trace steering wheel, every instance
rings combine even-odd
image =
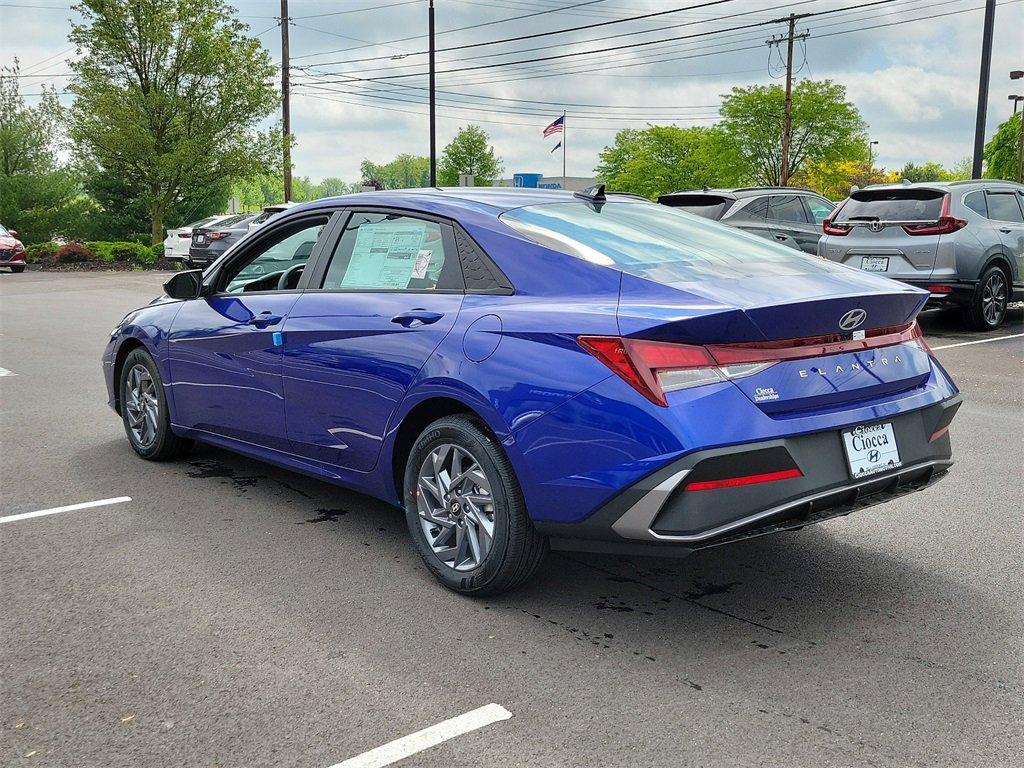
[[[289,286],[289,282],[293,274],[296,274],[304,268],[305,264],[301,263],[293,266],[282,272],[278,280],[277,287],[278,290],[287,290]]]

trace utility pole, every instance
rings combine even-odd
[[[789,178],[789,162],[792,133],[792,97],[793,57],[794,41],[803,40],[810,36],[809,30],[797,35],[795,29],[797,20],[808,14],[790,14],[788,19],[775,19],[772,23],[788,22],[788,33],[784,36],[774,37],[766,42],[769,46],[781,44],[784,38],[787,42],[785,97],[781,149],[780,186],[788,186]]]
[[[282,111],[283,174],[284,202],[290,201],[292,196],[291,133],[290,122],[290,74],[289,51],[289,17],[288,0],[281,0],[281,14],[280,21],[282,46],[281,67]]]
[[[996,0],[986,0],[978,97],[974,150],[972,169],[972,178],[979,180],[982,176],[983,153],[985,141],[985,129],[991,62],[995,8]]]
[[[436,170],[436,115],[435,92],[435,33],[434,0],[430,0],[428,11],[429,57],[429,113],[430,169],[430,187],[437,187]]]

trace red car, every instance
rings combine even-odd
[[[23,243],[16,238],[17,232],[13,230],[7,230],[0,224],[0,267],[9,267],[13,273],[24,272],[26,265],[26,255]]]

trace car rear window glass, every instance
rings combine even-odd
[[[836,216],[835,222],[862,221],[936,221],[940,216],[944,195],[943,191],[928,189],[885,189],[883,190],[863,190],[853,193]]]
[[[590,204],[581,201],[538,205],[510,210],[501,215],[501,220],[526,237],[542,246],[661,283],[674,284],[715,279],[806,274],[841,271],[842,267],[746,233],[666,206],[621,202]]]
[[[983,216],[987,217],[988,213],[985,200],[985,195],[983,191],[976,191],[965,196],[964,201],[964,205],[969,209]]]
[[[807,215],[800,197],[793,195],[772,195],[769,200],[768,219],[775,221],[803,223],[809,223]]]
[[[462,286],[461,269],[457,255],[448,252],[440,223],[402,215],[356,211],[346,226],[329,264],[322,287],[327,290],[375,291],[384,290],[459,290]]]
[[[1020,222],[1024,221],[1024,216],[1018,203],[1015,194],[1011,192],[1003,193],[992,193],[990,192],[987,197],[989,218],[998,221]]]
[[[720,219],[732,201],[720,195],[687,195],[673,194],[660,197],[659,202],[670,207],[678,208],[692,214],[715,220]]]

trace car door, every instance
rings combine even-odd
[[[327,226],[330,213],[318,213],[282,222],[237,249],[219,269],[205,277],[210,295],[184,302],[173,323],[169,339],[169,362],[176,422],[187,427],[279,450],[288,450],[281,373],[282,325],[300,294],[298,289],[304,267]]]
[[[294,453],[323,462],[329,472],[332,467],[364,472],[375,467],[390,418],[423,366],[454,325],[464,297],[464,284],[451,224],[426,216],[384,210],[354,209],[331,252],[319,259],[309,286],[293,307],[284,326],[285,341],[283,371],[288,434]]]
[[[987,191],[986,196],[988,215],[999,234],[1001,240],[1008,253],[1013,257],[1016,273],[1013,277],[1013,282],[1019,284],[1024,274],[1024,212],[1021,207],[1024,202],[1024,195],[1010,190],[1005,191]]]
[[[767,220],[768,208],[768,196],[763,196],[748,198],[728,211],[721,221],[744,231],[770,239],[774,239],[774,234]]]
[[[820,227],[814,224],[801,196],[792,194],[770,195],[768,209],[768,223],[777,240],[793,246],[807,253],[816,254],[818,241],[822,233]]]

